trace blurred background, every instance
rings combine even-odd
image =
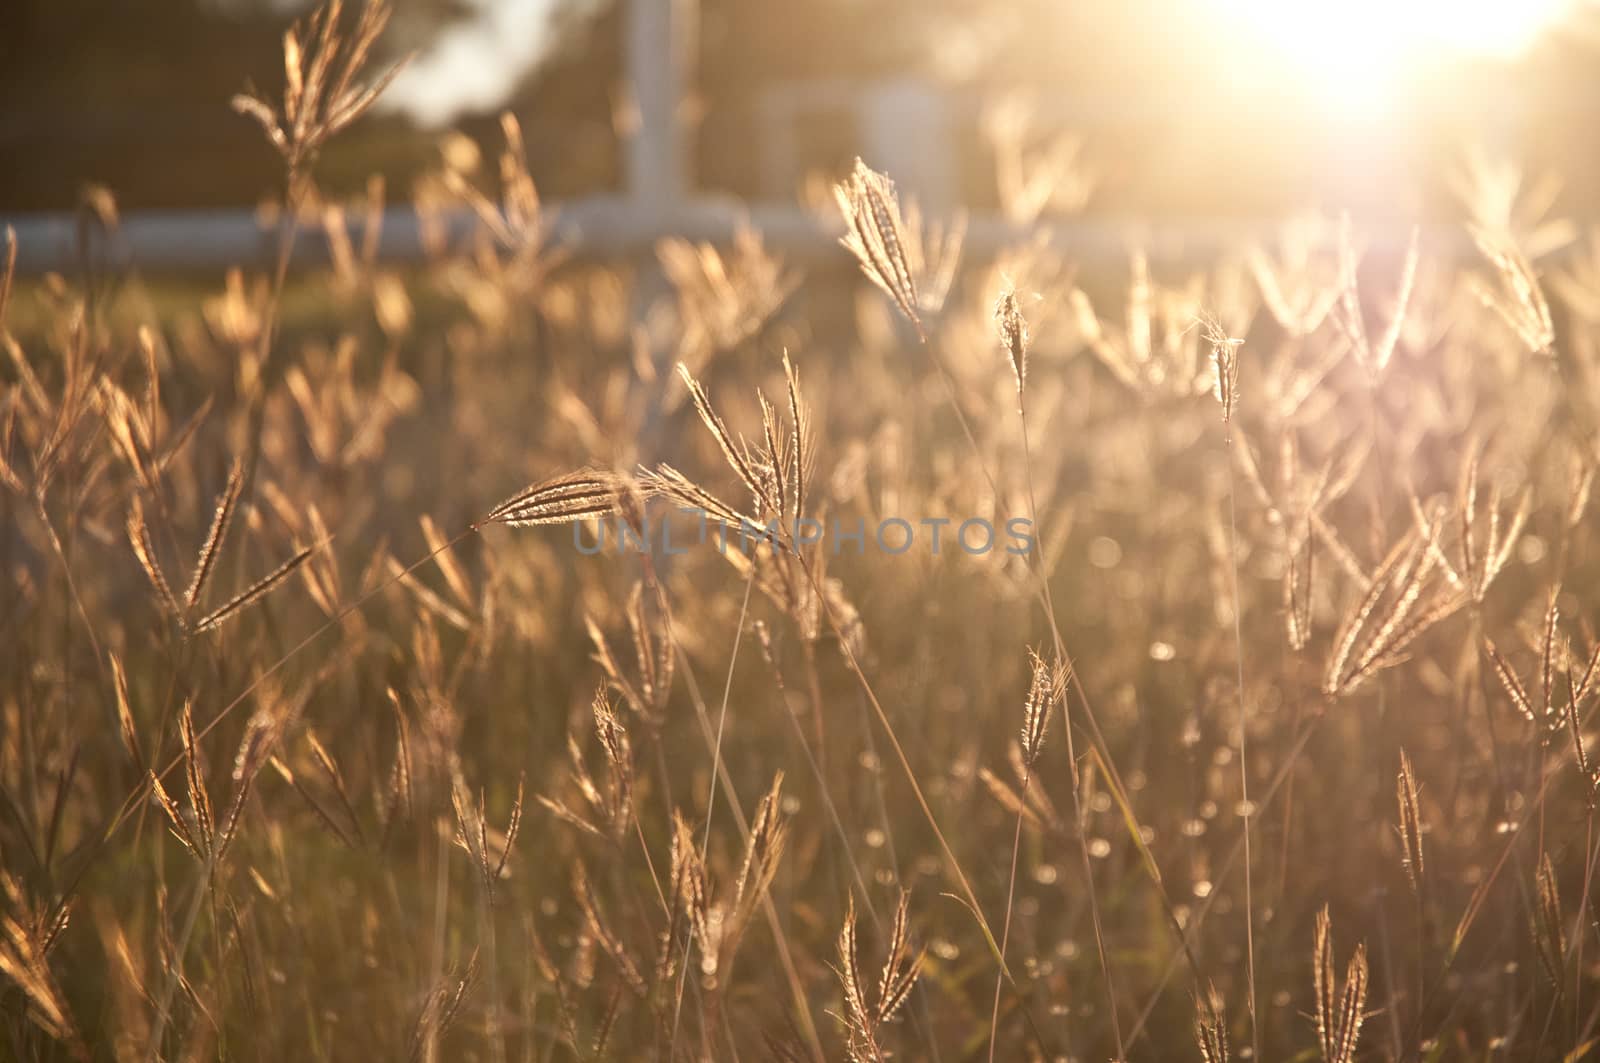
[[[1436,217],[1451,210],[1450,184],[1473,153],[1516,159],[1530,172],[1561,172],[1563,208],[1582,217],[1600,211],[1600,156],[1586,135],[1600,106],[1600,9],[1590,0],[1285,3],[1274,0],[1011,0],[808,0],[407,0],[385,40],[391,59],[415,55],[376,113],[338,141],[318,164],[319,185],[330,199],[360,191],[374,171],[387,178],[390,202],[403,202],[458,132],[482,140],[503,109],[518,116],[528,141],[531,170],[546,200],[656,189],[665,196],[732,197],[745,202],[792,203],[815,175],[837,177],[858,153],[935,209],[961,204],[979,214],[1000,204],[998,152],[1021,140],[1078,155],[1043,213],[1164,219],[1250,219],[1310,208],[1348,208],[1372,217]],[[253,124],[229,109],[230,97],[252,85],[273,96],[281,89],[280,35],[306,5],[287,0],[7,0],[0,22],[0,214],[72,210],[91,184],[112,189],[122,210],[248,207],[276,194],[274,158]],[[629,161],[628,144],[639,131],[662,138],[649,155]]]

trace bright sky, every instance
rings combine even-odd
[[[1299,76],[1326,102],[1344,111],[1381,107],[1397,79],[1431,59],[1447,57],[1515,59],[1539,36],[1576,9],[1580,0],[1213,0],[1235,24],[1245,39],[1263,43],[1289,61]]]
[[[404,70],[384,95],[385,106],[407,112],[424,125],[444,124],[465,110],[493,108],[501,103],[520,77],[541,58],[549,36],[547,21],[558,0],[470,0],[477,13],[444,32]]]

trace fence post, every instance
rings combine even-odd
[[[696,31],[696,0],[627,0],[624,34],[627,78],[634,118],[626,143],[625,176],[627,196],[635,207],[666,213],[677,206],[692,193],[689,152],[683,124],[683,104],[694,64]]]

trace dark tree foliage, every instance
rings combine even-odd
[[[256,128],[231,110],[231,96],[254,84],[275,95],[282,83],[282,34],[305,5],[261,0],[8,0],[0,5],[0,160],[0,211],[71,208],[87,184],[107,185],[126,207],[196,207],[249,204],[272,192],[281,167]],[[327,176],[355,181],[399,155],[402,162],[420,150],[380,146],[405,129],[402,121],[370,120],[325,161]],[[392,37],[421,41],[460,11],[454,0],[409,1]],[[362,159],[347,158],[365,141]]]

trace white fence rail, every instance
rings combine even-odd
[[[151,271],[212,270],[234,265],[257,266],[273,261],[278,237],[275,224],[248,210],[130,212],[109,233],[71,213],[0,216],[0,232],[9,226],[17,233],[19,270],[25,274],[79,270],[87,261],[102,269]],[[795,207],[759,206],[695,199],[674,205],[640,204],[631,199],[603,198],[550,206],[547,239],[580,257],[606,258],[648,256],[661,238],[672,237],[723,244],[745,224],[762,234],[770,248],[798,261],[825,260],[840,255],[838,226]],[[1149,221],[1094,216],[1021,228],[995,216],[970,219],[966,247],[980,256],[1043,238],[1070,259],[1089,266],[1122,262],[1131,248],[1140,247],[1157,261],[1201,259],[1269,237],[1275,221],[1210,218]],[[409,207],[393,207],[383,214],[379,258],[394,263],[420,262],[426,258],[425,222]],[[296,240],[295,266],[311,266],[328,261],[328,239],[319,227],[302,225]],[[476,220],[464,211],[437,219],[445,243],[459,247],[469,238]],[[1423,235],[1433,253],[1456,254],[1466,251],[1463,233],[1440,229]],[[1375,250],[1401,246],[1410,234],[1401,229],[1377,235]],[[355,215],[346,218],[354,241],[361,246],[363,222]]]

